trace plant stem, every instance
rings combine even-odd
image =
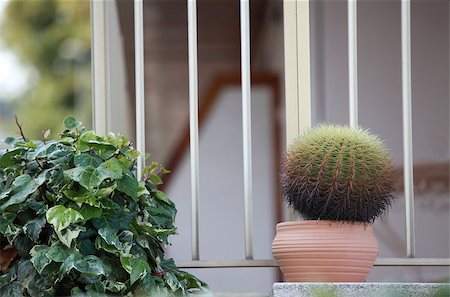
[[[18,118],[16,114],[15,117],[15,121],[17,126],[18,126],[20,134],[25,142],[27,142],[28,141],[26,137],[24,135],[23,130],[21,125],[18,121]]]

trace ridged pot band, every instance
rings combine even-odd
[[[272,245],[272,252],[287,281],[294,282],[364,282],[374,263],[378,252],[377,242],[370,224],[327,221],[296,221],[279,223],[276,228],[276,235]]]

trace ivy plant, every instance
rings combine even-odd
[[[143,179],[137,179],[135,173],[139,154],[125,136],[110,134],[104,137],[84,129],[74,117],[67,117],[64,122],[66,128],[57,140],[49,140],[49,131],[43,132],[43,140],[30,140],[25,137],[19,124],[21,137],[5,139],[10,148],[0,151],[0,296],[18,297],[23,296],[39,297],[62,296],[149,296],[156,292],[163,295],[186,295],[202,291],[207,285],[194,276],[177,268],[173,260],[165,258],[164,248],[168,243],[168,237],[176,233],[174,222],[176,211],[175,204],[157,186],[162,183],[160,175],[169,172],[155,162],[143,170]]]

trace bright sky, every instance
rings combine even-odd
[[[28,69],[22,65],[14,54],[4,44],[0,38],[0,100],[6,100],[11,99],[19,95],[26,90],[28,83],[28,79],[31,74],[31,69]],[[2,19],[4,10],[9,0],[0,0],[0,22]]]

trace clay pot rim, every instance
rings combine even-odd
[[[307,226],[318,225],[325,226],[323,225],[346,227],[358,228],[362,228],[367,229],[367,228],[372,229],[373,223],[368,223],[356,221],[344,221],[322,220],[297,220],[295,221],[281,222],[276,225],[276,229],[283,228],[297,226]]]

